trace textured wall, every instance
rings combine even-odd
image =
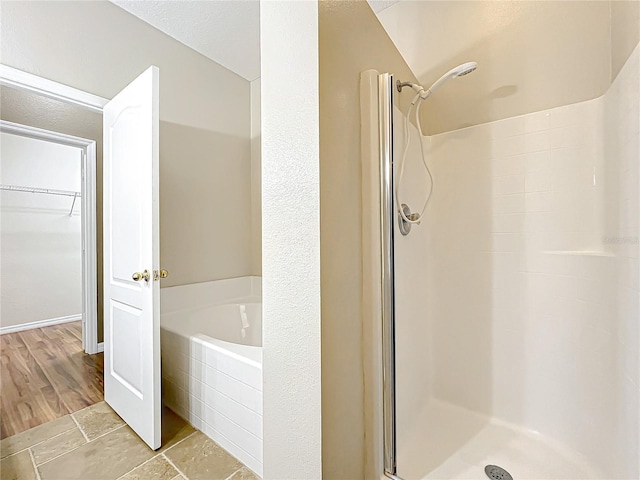
[[[320,286],[319,160],[317,4],[313,2],[280,1],[261,3],[262,113],[262,255],[263,289],[264,479],[316,480],[322,477],[321,441]]]

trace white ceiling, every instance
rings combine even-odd
[[[254,80],[260,76],[260,7],[258,0],[209,0],[205,1],[183,0],[164,1],[148,0],[110,0],[116,5],[196,51],[250,81]]]
[[[400,2],[400,0],[367,0],[372,9],[375,13],[378,13],[394,5],[395,4]]]

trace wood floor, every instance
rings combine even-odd
[[[87,407],[103,400],[103,354],[91,355],[85,354],[82,348],[81,321],[47,327],[0,335],[0,438],[5,438]]]

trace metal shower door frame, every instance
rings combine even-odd
[[[394,235],[393,154],[393,75],[388,73],[378,75],[378,113],[380,168],[380,180],[381,262],[382,282],[381,301],[382,323],[382,392],[383,426],[383,471],[387,477],[400,480],[396,473],[395,376],[395,303],[394,280]]]

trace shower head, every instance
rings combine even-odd
[[[397,85],[398,91],[401,91],[403,87],[408,86],[417,92],[416,98],[420,96],[423,100],[427,98],[447,81],[452,78],[462,77],[471,73],[477,69],[477,62],[466,62],[450,70],[442,76],[427,89],[425,90],[422,86],[409,82],[402,83],[397,80]]]
[[[435,82],[427,90],[427,96],[431,94],[436,90],[442,86],[447,80],[467,75],[472,72],[476,70],[477,66],[477,62],[467,62],[456,67],[450,70],[441,77]]]

